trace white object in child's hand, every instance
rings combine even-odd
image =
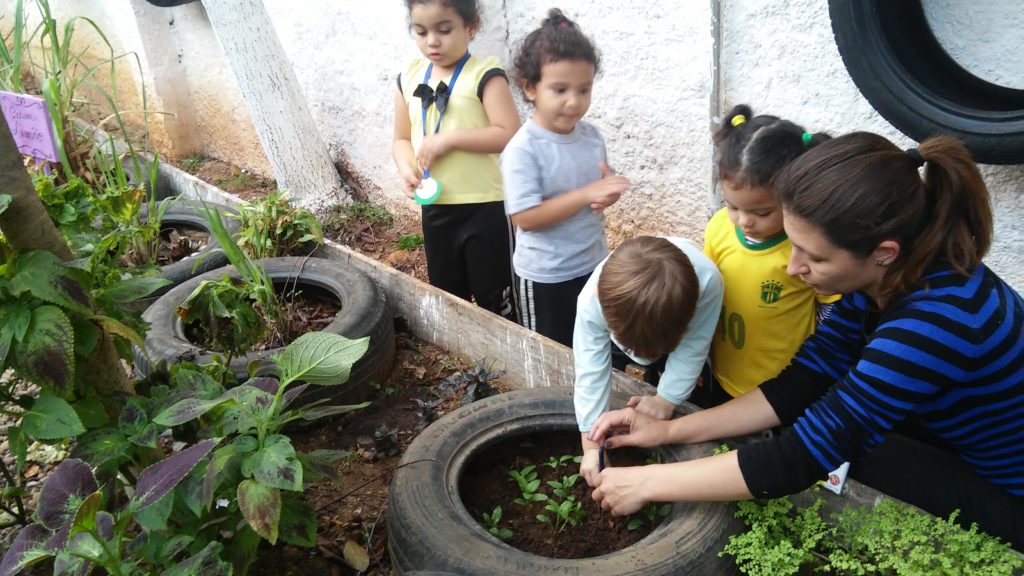
[[[422,180],[420,185],[414,192],[415,201],[420,204],[425,205],[434,203],[440,195],[441,189],[440,183],[432,178],[428,177]]]
[[[824,487],[837,494],[841,495],[846,481],[850,464],[849,462],[844,462],[842,465],[828,475],[828,479],[823,482]]]

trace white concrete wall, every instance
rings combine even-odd
[[[715,113],[737,103],[750,103],[756,111],[784,116],[811,129],[841,133],[856,129],[876,131],[905,146],[913,144],[874,111],[848,77],[835,46],[825,0],[721,0],[720,100],[713,104],[712,0],[647,0],[630,4],[611,0],[571,0],[556,3],[593,38],[604,59],[588,119],[604,132],[613,166],[633,180],[635,188],[608,212],[610,229],[616,236],[669,232],[700,240],[710,206],[712,154],[709,125]],[[344,159],[370,188],[371,199],[397,209],[416,210],[400,192],[391,157],[394,75],[417,53],[407,28],[407,13],[403,1],[264,0],[314,117],[334,157]],[[158,109],[178,114],[154,125],[162,150],[179,158],[199,151],[269,175],[270,170],[237,87],[200,3],[160,10],[141,0],[50,0],[58,14],[93,16],[121,49],[139,51],[145,68],[141,75]],[[1020,49],[1024,15],[1015,0],[925,0],[926,14],[944,46],[967,68],[992,81],[1018,86],[1024,76],[1024,53]],[[1024,238],[1024,166],[982,167],[996,207],[996,242],[987,262],[1019,289],[1024,290],[1024,258],[1017,247]],[[481,0],[484,26],[471,48],[475,53],[496,55],[509,68],[515,43],[538,24],[552,3],[533,0]],[[15,0],[0,0],[5,15]],[[531,112],[516,95],[524,118]]]

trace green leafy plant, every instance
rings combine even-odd
[[[560,467],[568,466],[570,462],[578,463],[582,461],[582,456],[574,455],[565,455],[558,457],[551,456],[548,461],[542,463],[553,470],[557,470]]]
[[[530,465],[526,466],[519,470],[512,469],[506,473],[517,483],[521,493],[520,497],[514,500],[515,503],[529,507],[534,502],[540,502],[548,499],[548,496],[538,491],[541,485],[541,481],[536,471],[536,465]]]
[[[811,506],[797,509],[789,498],[739,502],[737,514],[749,528],[746,532],[732,535],[721,555],[732,555],[743,573],[753,575],[780,575],[804,573],[803,570],[839,574],[911,575],[922,574],[961,574],[1012,575],[1024,568],[1024,560],[998,539],[978,532],[976,524],[966,531],[956,524],[956,511],[947,519],[935,518],[894,500],[883,499],[872,507],[849,507],[830,515],[828,523],[822,516],[823,499],[817,498]]]
[[[653,528],[660,520],[668,515],[671,509],[671,504],[660,504],[651,502],[644,506],[639,513],[630,519],[627,524],[627,529],[631,531],[636,530],[646,524]]]
[[[291,255],[299,255],[308,243],[322,244],[324,239],[321,227],[315,215],[305,208],[294,206],[288,198],[285,191],[275,191],[249,204],[241,206],[237,218],[241,224],[236,236],[238,244],[247,255],[257,259]]]
[[[202,281],[196,288],[177,308],[177,314],[186,325],[194,325],[201,331],[200,338],[215,349],[236,357],[248,351],[270,331],[282,332],[283,319],[282,307],[277,297],[273,283],[262,266],[250,259],[233,240],[223,223],[220,211],[204,205],[207,220],[225,255],[240,276],[236,280],[226,275],[219,279]]]
[[[423,237],[419,234],[406,234],[401,237],[396,244],[396,246],[399,250],[410,251],[420,247],[423,245]]]
[[[206,156],[201,153],[197,153],[187,157],[182,162],[182,168],[187,172],[194,175],[207,160]]]
[[[582,508],[582,503],[576,500],[574,496],[569,496],[561,501],[550,499],[545,504],[544,509],[552,513],[551,517],[544,514],[539,514],[535,517],[543,523],[551,527],[554,532],[563,532],[568,526],[575,527],[580,524],[586,516],[585,512]]]
[[[514,535],[512,531],[507,528],[498,527],[502,516],[502,510],[500,505],[494,508],[492,513],[483,512],[484,525],[488,532],[493,535],[502,540],[506,540],[510,538]]]
[[[572,498],[571,490],[575,485],[579,478],[579,474],[572,474],[574,475],[564,476],[560,481],[554,480],[547,481],[547,485],[552,488],[552,494],[564,500]]]

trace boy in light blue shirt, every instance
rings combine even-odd
[[[658,384],[656,395],[632,398],[629,402],[640,412],[662,419],[669,419],[674,408],[690,396],[706,359],[715,331],[722,302],[723,284],[718,269],[696,244],[686,239],[640,236],[624,242],[596,268],[578,297],[573,343],[575,369],[574,400],[583,449],[581,473],[592,487],[599,472],[599,446],[586,437],[594,422],[607,407],[611,389],[611,351],[613,342],[638,364],[648,365],[666,354],[665,369]]]

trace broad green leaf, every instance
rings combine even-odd
[[[104,428],[88,432],[77,439],[76,444],[72,451],[72,455],[77,458],[81,458],[93,467],[103,467],[109,464],[113,465],[127,459],[131,446],[123,434],[114,428]]]
[[[310,332],[299,337],[273,358],[277,365],[281,380],[287,382],[298,380],[313,384],[324,385],[337,385],[347,381],[353,364],[364,355],[369,345],[369,337],[352,340],[339,335],[325,332]]]
[[[99,326],[96,323],[84,318],[78,317],[72,319],[72,328],[75,338],[75,352],[78,357],[84,357],[92,355],[99,343],[103,333]]]
[[[155,531],[167,530],[167,523],[172,511],[174,500],[175,492],[171,491],[162,497],[153,504],[145,508],[134,513],[133,518],[139,525],[148,530]]]
[[[156,424],[148,423],[139,433],[128,436],[128,441],[133,444],[141,447],[156,448],[158,444],[159,431]]]
[[[190,510],[196,518],[201,518],[204,512],[209,509],[204,500],[203,490],[207,469],[214,459],[216,452],[208,459],[201,460],[192,471],[188,474],[180,485],[178,489],[173,492],[176,496],[177,500]]]
[[[331,406],[321,406],[303,411],[301,416],[306,420],[314,420],[325,417],[343,414],[368,407],[373,402],[365,402],[357,405]]]
[[[281,499],[279,490],[263,484],[255,480],[249,479],[241,482],[238,487],[237,494],[240,509],[245,519],[253,530],[272,544],[276,544],[278,535],[281,507]]]
[[[227,479],[233,476],[238,477],[238,463],[241,459],[242,449],[235,443],[231,443],[216,450],[210,460],[203,479],[202,492],[202,504],[204,509],[209,510],[213,503],[214,495],[221,484]],[[256,448],[257,444],[255,438],[252,438],[252,449],[243,451],[247,454]]]
[[[134,330],[115,319],[111,317],[103,315],[94,315],[89,318],[95,321],[103,328],[105,332],[118,336],[134,344],[141,349],[145,348],[144,338]]]
[[[28,445],[27,437],[20,425],[9,428],[7,432],[7,437],[11,453],[15,456],[16,470],[16,476],[20,477],[26,461]]]
[[[163,576],[193,576],[197,575],[208,576],[231,576],[233,572],[231,564],[221,560],[223,545],[219,542],[214,541],[209,543],[198,553],[178,563],[162,572]]]
[[[155,464],[148,467],[141,472],[136,483],[136,492],[130,504],[136,510],[141,510],[153,504],[174,488],[196,464],[201,459],[207,455],[218,443],[220,439],[213,439],[200,442]]]
[[[194,541],[194,536],[183,534],[178,534],[171,537],[161,544],[159,550],[159,557],[167,559],[173,558],[182,551],[190,544]],[[165,571],[165,576],[170,573]]]
[[[279,533],[283,541],[293,545],[311,548],[316,544],[317,522],[317,513],[309,504],[294,496],[290,498],[286,496],[282,502]]]
[[[28,436],[41,440],[53,440],[76,436],[85,432],[86,430],[74,409],[68,402],[55,396],[42,394],[33,403],[32,408],[23,415],[23,429]]]
[[[71,526],[70,537],[80,532],[90,532],[96,530],[96,516],[99,511],[102,504],[103,497],[101,492],[97,491],[87,496],[78,508],[73,518]]]
[[[61,309],[54,306],[45,305],[34,309],[29,328],[14,360],[15,367],[23,378],[59,395],[65,395],[71,390],[74,367],[74,338],[70,321]]]
[[[2,332],[0,335],[0,374],[6,369],[7,362],[7,357],[10,349],[13,336],[8,332]]]
[[[105,553],[102,544],[91,534],[84,532],[80,532],[70,537],[67,546],[67,551],[74,556],[98,563],[105,559]]]
[[[30,325],[32,317],[32,308],[15,302],[10,304],[7,308],[9,330],[12,334],[15,341],[23,341]]]
[[[124,280],[106,289],[106,296],[116,303],[128,303],[143,299],[162,287],[167,286],[174,283],[167,279],[156,277],[139,277]]]
[[[91,396],[75,401],[72,406],[84,427],[88,429],[94,429],[102,427],[109,423],[109,417],[103,404],[98,398]]]
[[[83,285],[81,272],[67,266],[56,256],[51,253],[43,251],[32,251],[18,256],[15,265],[15,274],[7,286],[11,293],[17,296],[27,291],[36,298],[57,306],[85,314],[92,314],[92,303],[87,290]]]
[[[277,488],[293,491],[302,491],[303,483],[302,465],[297,458],[289,437],[282,435],[271,435],[266,438],[263,448],[243,461],[242,468],[243,475],[251,477],[264,484]]]
[[[179,425],[199,417],[225,401],[219,398],[210,400],[204,400],[197,398],[187,398],[176,403],[162,411],[153,418],[153,422],[160,425],[169,427]]]
[[[8,194],[0,194],[0,213],[3,213],[8,207],[11,203],[13,197]]]

